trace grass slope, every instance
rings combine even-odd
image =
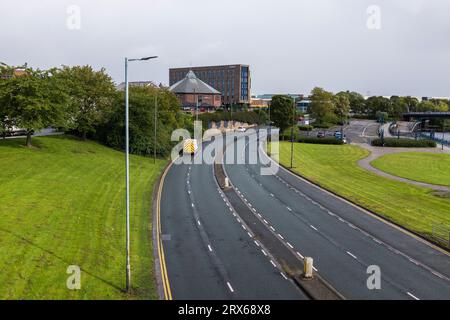
[[[124,157],[122,153],[91,142],[84,142],[68,137],[33,138],[35,148],[29,149],[23,147],[24,141],[20,139],[0,141],[0,285],[0,299],[93,299],[156,298],[153,264],[151,225],[151,202],[153,186],[165,163],[159,160],[155,166],[151,159],[132,156],[130,162],[131,198],[131,242],[132,280],[135,291],[130,297],[122,292],[125,284],[125,216]],[[66,272],[68,265],[78,265],[82,269],[81,290],[75,291],[68,290],[66,286],[68,276]]]
[[[350,145],[337,146],[301,144],[296,143],[294,149],[294,171],[306,177],[324,187],[403,226],[422,234],[426,237],[430,237],[432,221],[441,223],[450,228],[450,199],[440,198],[431,194],[431,190],[413,186],[378,176],[359,167],[357,161],[368,156],[369,152],[359,147]],[[280,162],[286,167],[290,166],[290,143],[280,142]]]
[[[413,180],[432,184],[450,186],[450,155],[448,154],[422,153],[416,152],[412,152],[408,153],[402,153],[385,155],[371,162],[371,165],[381,170],[394,175]]]

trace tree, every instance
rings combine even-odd
[[[345,96],[348,98],[350,107],[350,111],[355,114],[362,115],[366,113],[365,99],[362,95],[356,92],[353,92],[347,91],[345,92],[340,92],[336,95],[340,95]]]
[[[335,97],[335,109],[334,111],[339,120],[343,122],[348,116],[350,109],[350,103],[348,97],[345,95],[337,94]]]
[[[270,113],[271,121],[273,121],[276,127],[280,128],[280,133],[283,133],[285,129],[292,125],[293,122],[292,117],[293,112],[294,104],[293,100],[288,96],[282,95],[276,95],[272,97]]]
[[[312,115],[315,119],[318,124],[321,124],[329,122],[336,122],[336,117],[334,113],[335,109],[334,96],[331,92],[325,91],[324,89],[316,87],[312,90],[311,99],[310,111]]]
[[[14,121],[15,125],[26,130],[27,133],[26,146],[31,148],[31,137],[34,132],[45,128],[51,126],[61,127],[65,125],[67,119],[66,114],[66,107],[67,97],[60,83],[54,76],[56,70],[52,69],[47,71],[35,70],[26,67],[24,75],[14,77],[5,80],[1,82],[0,97],[0,104],[8,107],[8,111],[7,116],[10,121]]]
[[[64,66],[57,74],[58,79],[63,82],[70,97],[69,109],[73,120],[71,127],[86,140],[88,134],[94,134],[96,127],[107,121],[108,115],[111,111],[116,93],[114,84],[110,76],[103,69],[95,72],[91,66],[80,66],[70,67]]]
[[[376,113],[379,111],[382,112],[387,112],[390,116],[392,111],[391,106],[391,101],[388,99],[384,97],[380,96],[371,96],[366,102],[366,104],[368,115],[372,117],[376,117]]]
[[[130,141],[130,153],[146,156],[152,155],[154,150],[159,154],[164,156],[169,154],[172,148],[171,135],[173,130],[177,128],[183,128],[187,121],[191,120],[182,115],[180,111],[180,104],[178,99],[175,95],[164,88],[152,87],[131,87],[129,93],[129,119]],[[124,109],[125,111],[124,95],[124,91],[115,98],[113,111],[110,115],[108,121],[96,128],[96,132],[95,137],[107,145],[120,150],[124,150],[125,146],[125,141],[124,136],[125,128]],[[156,98],[157,100],[157,137],[155,146],[154,139],[155,119],[154,121],[155,105]]]
[[[389,112],[392,117],[399,119],[402,117],[402,114],[408,112],[409,108],[408,102],[410,102],[405,97],[393,96],[390,99],[391,105],[390,103],[390,108]]]

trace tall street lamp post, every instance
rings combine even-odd
[[[296,101],[294,96],[293,98],[293,115],[292,119],[291,136],[291,152],[290,167],[293,168],[293,158],[294,140],[294,134],[295,116],[295,111],[296,107],[295,103]]]
[[[135,59],[131,59],[125,58],[125,144],[126,142],[125,150],[126,180],[126,291],[130,293],[131,283],[131,277],[130,254],[130,227],[129,192],[129,93],[128,70],[128,62],[139,61],[145,61],[157,58],[157,56],[150,56],[152,57],[147,57]]]

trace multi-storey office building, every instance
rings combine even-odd
[[[169,70],[169,82],[171,86],[185,78],[189,71],[191,70],[196,74],[198,78],[219,91],[222,95],[222,104],[225,105],[250,104],[251,84],[250,66],[246,65],[239,65],[208,66],[200,67],[173,68]]]

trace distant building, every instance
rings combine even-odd
[[[151,81],[132,81],[134,82],[129,82],[129,87],[145,87],[152,86],[156,87],[156,85]],[[120,91],[124,91],[125,89],[125,82],[121,82],[116,88]]]
[[[24,69],[19,68],[17,69],[13,69],[12,72],[0,74],[0,78],[3,79],[9,79],[15,77],[21,76],[26,74],[26,70]]]
[[[310,97],[306,97],[302,94],[264,94],[260,95],[252,96],[252,100],[251,107],[252,105],[259,106],[266,105],[268,106],[275,95],[284,95],[290,97],[291,99],[295,99],[296,106],[298,111],[305,114],[309,112],[309,108],[311,103]]]
[[[270,104],[271,100],[272,99],[266,99],[253,97],[251,98],[250,107],[251,109],[255,109],[268,108]]]
[[[187,73],[191,70],[197,75],[199,79],[203,81],[220,92],[222,97],[221,102],[223,105],[250,104],[251,80],[250,69],[248,65],[236,64],[238,65],[205,66],[204,67],[182,68],[173,68],[169,70],[169,82],[171,86],[180,81],[185,77]]]
[[[300,98],[296,103],[298,111],[305,114],[309,112],[309,109],[311,104],[311,100],[308,98]]]
[[[220,92],[198,78],[192,70],[187,73],[183,79],[170,86],[169,91],[173,92],[179,99],[182,105],[183,109],[195,110],[198,105],[200,111],[209,111],[217,109],[221,106],[221,94]]]

